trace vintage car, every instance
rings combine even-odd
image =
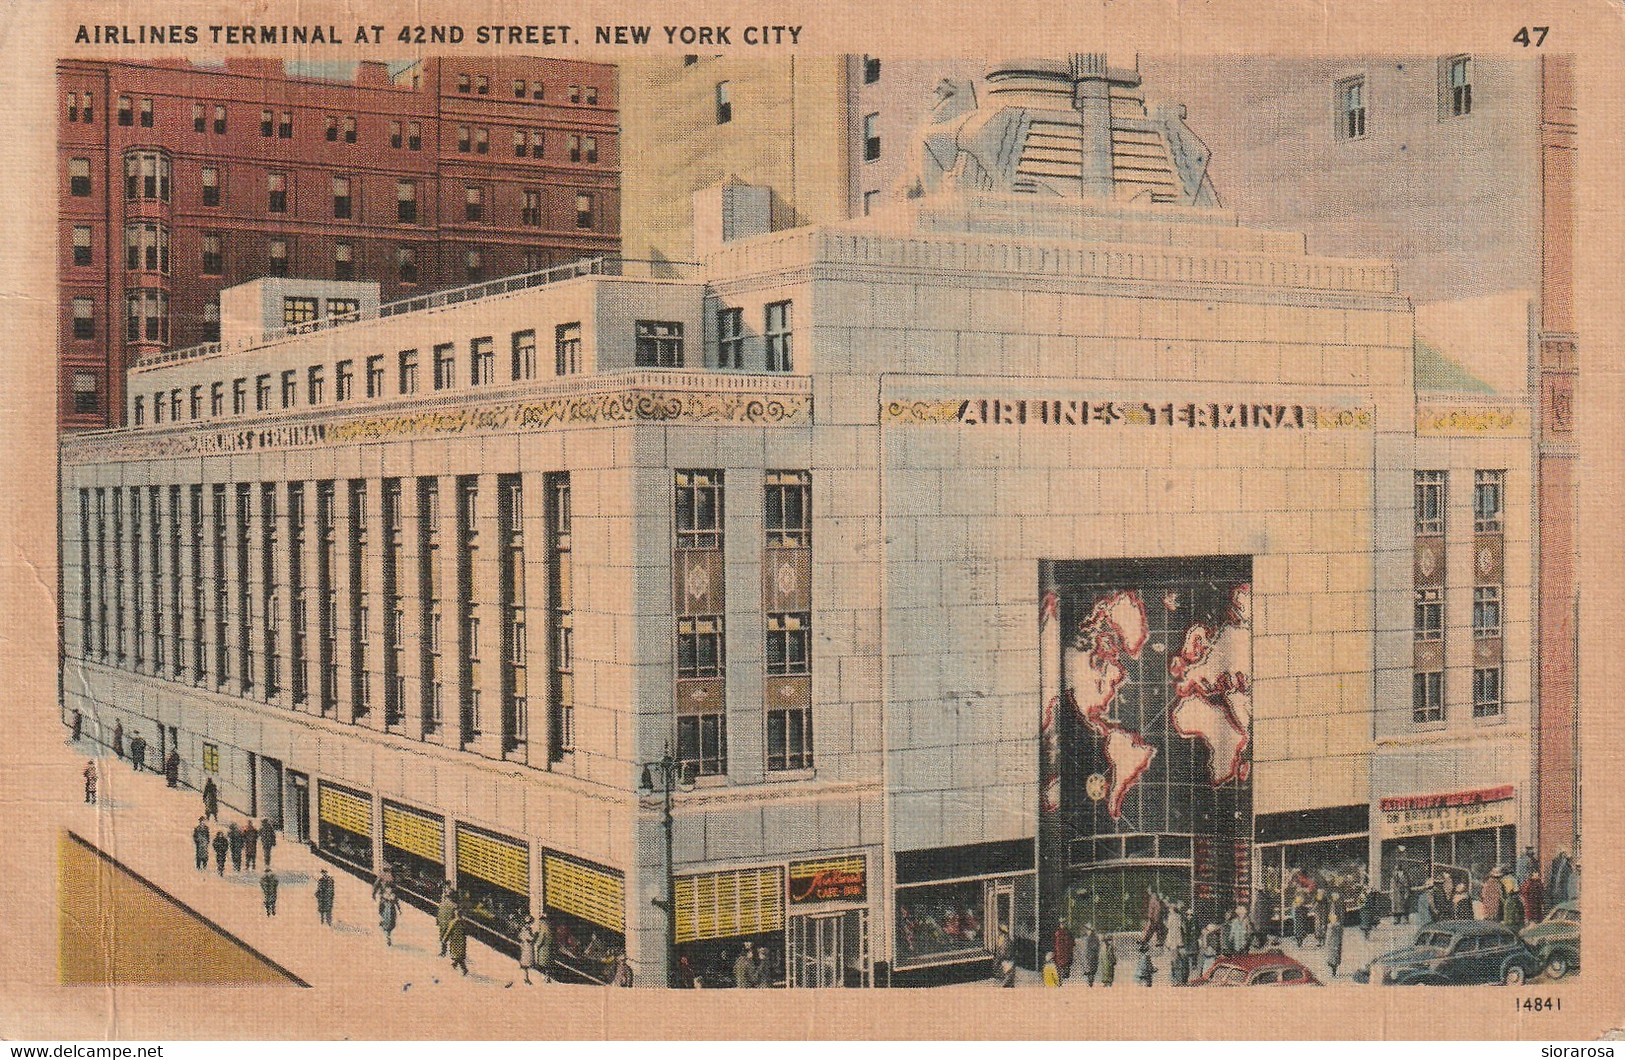
[[[1496,921],[1448,920],[1433,923],[1419,930],[1411,946],[1385,953],[1354,973],[1354,982],[1381,985],[1467,985],[1491,983],[1519,984],[1543,970],[1542,960],[1509,928]]]
[[[1521,937],[1543,963],[1551,979],[1560,979],[1579,968],[1580,938],[1580,913],[1577,902],[1562,902],[1551,909],[1543,920],[1524,929]]]
[[[1192,984],[1199,986],[1279,986],[1324,985],[1302,964],[1277,950],[1219,958],[1206,975]]]

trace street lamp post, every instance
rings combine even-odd
[[[676,921],[673,840],[673,802],[674,790],[681,776],[681,770],[668,745],[661,759],[643,765],[639,788],[640,796],[646,797],[654,793],[654,773],[658,772],[661,779],[661,822],[663,831],[665,884],[662,898],[654,898],[652,903],[663,909],[666,921],[665,944],[666,979],[668,988],[677,987]]]

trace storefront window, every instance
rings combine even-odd
[[[1097,868],[1077,874],[1067,894],[1067,920],[1076,934],[1091,923],[1099,933],[1140,931],[1144,925],[1150,892],[1154,892],[1168,902],[1190,907],[1192,888],[1192,869],[1188,866],[1134,866]]]
[[[515,945],[519,932],[529,914],[529,847],[524,842],[458,825],[456,838],[457,846],[458,887],[466,899],[469,916],[476,928]]]
[[[546,914],[554,932],[557,970],[565,981],[579,981],[607,983],[613,971],[616,955],[626,952],[624,934],[573,915],[549,908]]]
[[[1321,891],[1338,896],[1345,910],[1361,909],[1368,886],[1367,862],[1369,845],[1366,835],[1339,839],[1285,843],[1260,847],[1261,886],[1267,895],[1272,923],[1270,934],[1280,936],[1299,895],[1307,901]]]
[[[318,846],[321,850],[337,859],[369,872],[371,871],[372,853],[370,839],[324,821],[319,826]]]
[[[989,941],[985,928],[985,881],[973,880],[926,886],[898,888],[897,897],[896,965],[901,967],[947,960],[986,956],[992,954],[995,943]]]
[[[318,847],[335,859],[370,873],[373,867],[372,832],[372,802],[370,796],[321,781],[318,788]]]

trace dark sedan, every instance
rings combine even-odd
[[[1412,946],[1385,953],[1354,973],[1355,982],[1394,985],[1472,985],[1490,983],[1519,984],[1541,972],[1544,964],[1532,949],[1509,928],[1496,921],[1450,920],[1433,923],[1419,930]]]
[[[1577,902],[1563,902],[1554,907],[1543,921],[1525,928],[1522,934],[1523,941],[1530,946],[1541,960],[1552,979],[1560,979],[1578,969],[1580,954],[1580,913]]]

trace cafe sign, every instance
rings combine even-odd
[[[1385,836],[1393,838],[1440,834],[1515,824],[1515,790],[1511,784],[1497,787],[1452,793],[1387,798],[1380,800]]]
[[[790,864],[788,886],[790,902],[795,905],[838,901],[864,901],[866,897],[866,859],[858,855],[795,863]]]

